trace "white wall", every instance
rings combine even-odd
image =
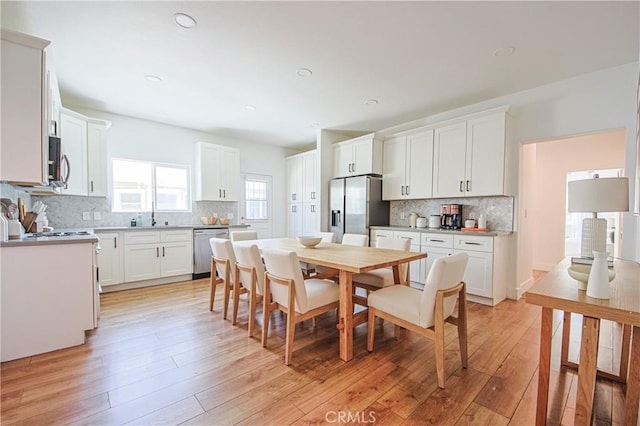
[[[198,131],[135,118],[71,106],[70,108],[88,116],[110,120],[112,125],[108,132],[107,156],[110,166],[112,157],[118,157],[188,165],[192,166],[192,176],[194,176],[195,142],[206,142],[230,146],[240,149],[240,164],[241,172],[271,175],[273,179],[274,209],[274,236],[286,236],[286,222],[281,219],[286,216],[285,205],[285,163],[284,158],[287,152],[284,148],[248,142]]]
[[[625,156],[625,130],[616,131],[541,143],[537,144],[534,175],[535,207],[533,211],[535,233],[533,233],[533,269],[549,270],[566,256],[564,248],[566,199],[566,178],[568,172],[590,170],[623,168]],[[622,239],[626,239],[626,232]],[[632,233],[629,237],[634,238]]]

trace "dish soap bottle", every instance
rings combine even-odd
[[[142,213],[138,213],[137,215],[136,222],[136,226],[143,226]]]

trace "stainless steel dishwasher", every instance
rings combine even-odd
[[[194,266],[193,279],[209,277],[211,272],[211,263],[212,251],[209,242],[209,238],[218,238],[229,239],[229,232],[227,228],[206,228],[204,229],[194,229]]]

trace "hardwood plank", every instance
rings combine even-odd
[[[458,426],[471,425],[477,425],[496,426],[509,424],[509,418],[504,417],[493,411],[476,403],[471,403],[465,412],[455,424]]]
[[[139,418],[124,424],[127,425],[138,425],[142,426],[149,425],[177,425],[204,412],[204,410],[194,396],[190,397],[167,406],[148,415]]]
[[[433,393],[410,414],[405,424],[453,424],[458,420],[473,401],[473,400],[491,377],[472,368],[461,369],[453,376],[448,379],[446,389],[439,389]]]
[[[590,424],[593,406],[593,402],[595,386],[595,381],[600,319],[584,316],[580,359],[580,364],[578,372],[578,391],[576,405],[576,424],[582,424],[586,425]]]

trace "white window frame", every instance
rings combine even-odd
[[[116,205],[117,191],[114,186],[114,172],[112,175],[110,184],[112,196],[111,208],[112,212],[119,213],[152,212],[152,210],[156,212],[175,213],[192,213],[192,184],[191,167],[188,165],[157,162],[141,160],[113,157],[111,165],[113,171],[114,161],[123,161],[139,163],[143,163],[151,166],[151,194],[152,204],[151,208],[145,207],[139,210],[115,210]],[[157,199],[156,170],[157,167],[180,169],[185,170],[187,175],[186,202],[186,209],[164,209],[158,208]]]

